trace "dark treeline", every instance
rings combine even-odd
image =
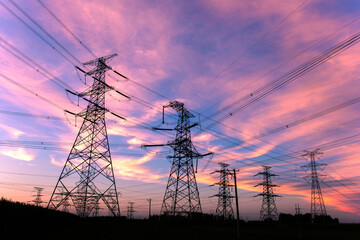
[[[310,213],[295,215],[280,213],[279,216],[279,222],[284,223],[308,223],[306,224],[317,223],[319,224],[324,223],[335,224],[339,224],[339,222],[338,218],[333,218],[330,216],[329,215],[325,216],[315,216],[314,221],[312,221],[312,218]]]
[[[236,220],[224,220],[213,215],[207,214],[196,214],[192,216],[192,219],[162,216],[160,217],[155,215],[148,219],[141,220],[137,219],[130,220],[123,217],[99,217],[81,218],[72,214],[16,202],[0,199],[0,221],[1,239],[79,239],[158,239],[184,240],[201,239],[236,239]],[[258,221],[248,222],[241,221],[240,226],[240,234],[241,239],[249,239],[253,240],[262,239],[301,239],[306,240],[317,239],[359,239],[360,233],[360,226],[357,224],[346,224],[324,223],[312,224],[305,220],[302,222],[294,222],[294,216],[287,214],[280,214],[280,222],[262,222]],[[309,219],[309,215],[304,214],[304,219]]]

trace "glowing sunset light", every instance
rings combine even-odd
[[[318,168],[320,183],[327,213],[343,222],[360,223],[360,163],[360,48],[360,2],[356,0],[307,1],[301,0],[283,1],[277,0],[229,1],[115,1],[47,1],[3,0],[0,5],[0,157],[0,195],[6,198],[23,202],[31,200],[33,187],[43,187],[43,201],[48,202],[81,126],[89,104],[94,79],[80,71],[90,72],[94,66],[81,64],[100,57],[119,54],[106,63],[110,67],[105,75],[107,87],[103,109],[109,143],[112,169],[120,206],[120,215],[126,215],[127,202],[135,202],[135,219],[148,217],[148,199],[152,198],[152,213],[159,215],[174,155],[174,146],[179,116],[173,108],[165,108],[163,124],[163,106],[174,100],[182,103],[192,114],[190,119],[191,140],[199,154],[215,153],[199,158],[196,177],[203,213],[214,213],[218,198],[209,198],[218,193],[218,186],[210,186],[219,181],[217,175],[211,173],[219,169],[219,162],[229,163],[229,169],[238,169],[238,185],[242,219],[259,220],[260,202],[252,197],[263,190],[254,186],[262,180],[254,176],[266,164],[276,176],[272,181],[279,186],[273,190],[283,197],[276,199],[279,212],[295,214],[294,205],[299,203],[304,214],[310,211],[311,184],[303,178],[308,174],[302,167],[310,162],[302,156],[305,150],[322,152],[316,162],[325,166]],[[87,148],[86,139],[78,147]],[[145,144],[164,145],[146,148]],[[99,148],[106,149],[107,145],[101,142]],[[107,178],[98,184],[105,186]],[[104,207],[100,214],[108,215]]]

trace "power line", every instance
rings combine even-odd
[[[74,62],[67,57],[54,46],[47,40],[42,36],[34,29],[20,17],[8,7],[2,2],[0,2],[1,5],[10,13],[21,22],[31,31],[43,41],[60,55],[70,63],[74,66],[75,65],[77,65]]]
[[[150,91],[151,91],[153,90],[146,88]],[[120,74],[123,78],[124,76]],[[116,70],[115,73],[117,73]]]
[[[311,147],[311,149],[329,150],[330,149],[343,146],[351,143],[355,143],[359,141],[360,134],[357,134],[345,137],[328,142]],[[274,158],[268,158],[257,163],[264,163],[270,160],[276,159],[281,160],[286,162],[286,161],[282,159],[286,158],[285,159],[291,158],[298,157],[307,149],[304,149],[300,150],[296,150],[289,154],[285,154],[283,155],[277,156]],[[247,158],[243,158],[243,160],[252,160]],[[292,162],[287,162],[290,163]]]
[[[237,131],[240,131],[236,129],[235,129],[223,124],[220,125],[222,125],[229,128],[230,129]],[[144,88],[149,90],[150,89],[140,84],[137,84],[140,86]],[[164,97],[163,95],[159,94],[154,91],[151,91],[154,93],[162,97]],[[202,130],[200,132],[204,131],[204,129],[200,129]],[[224,135],[224,134],[217,132],[218,133]],[[267,143],[269,142],[263,141]],[[289,150],[287,149],[283,148],[286,150]],[[213,131],[215,130],[210,130]],[[212,132],[211,134],[213,135]],[[238,145],[238,142],[237,143]]]
[[[221,150],[218,151],[221,152],[230,148],[244,144],[250,142],[250,141],[259,139],[287,129],[304,123],[312,120],[326,115],[337,111],[347,107],[351,106],[360,102],[360,97],[358,97],[342,103],[329,108],[313,114],[309,115],[305,117],[286,124],[279,127],[268,130],[267,131],[254,136],[250,137],[247,139],[242,140],[242,142],[232,146],[226,147]]]
[[[326,62],[330,59],[336,56],[347,49],[356,44],[360,41],[360,33],[356,33],[349,38],[339,43],[326,51],[315,57],[309,60],[287,73],[273,80],[269,83],[257,89],[248,95],[243,98],[236,101],[231,105],[236,105],[242,103],[244,103],[237,107],[228,114],[218,119],[211,124],[206,127],[205,130],[215,125],[228,118],[233,116],[237,113],[254,104],[269,95],[281,88],[285,86],[319,66]]]
[[[55,13],[50,10],[41,0],[37,0],[40,5],[58,22],[75,40],[90,53],[93,57],[97,58],[97,57],[94,53],[79,37],[75,35],[73,31],[69,30],[71,29],[65,25],[55,14]],[[109,74],[108,75],[109,77],[117,81],[120,81]]]
[[[12,0],[8,0],[9,2],[25,16],[35,25],[51,39],[64,51],[70,56],[77,62],[80,64],[81,64],[81,61],[78,59],[68,50],[58,41],[48,32],[36,21],[28,14],[18,5]]]
[[[222,74],[228,70],[237,62],[247,53],[252,49],[260,42],[264,39],[274,31],[282,24],[292,15],[305,4],[308,0],[305,0],[292,11],[284,18],[279,22],[273,26],[270,30],[263,35],[252,44],[234,60],[229,64],[221,71],[212,78],[209,80],[213,80],[220,77]],[[200,92],[204,90],[208,84],[204,86],[203,86],[194,94],[192,98],[196,97],[199,93]]]
[[[146,88],[150,91],[151,91],[153,90]],[[120,74],[123,78],[124,76]],[[117,73],[116,70],[115,72]],[[163,95],[163,97],[164,97],[164,96]]]
[[[127,78],[121,74],[120,74],[114,70],[114,72],[121,76]],[[152,89],[146,88],[147,89],[150,91],[155,92],[151,90]],[[162,97],[164,97],[163,94]]]
[[[61,118],[56,116],[46,115],[33,114],[29,113],[21,112],[17,112],[4,110],[0,110],[0,114],[11,115],[13,116],[28,117],[42,119],[50,120],[61,121],[67,121],[67,119],[65,118]]]
[[[46,98],[42,97],[42,96],[26,87],[25,87],[21,84],[18,83],[9,77],[5,76],[4,74],[0,73],[0,77],[1,77],[9,82],[10,82],[15,85],[32,94],[46,102],[51,105],[55,107],[64,111],[64,110],[61,106],[54,103]]]
[[[41,0],[37,0],[40,5],[58,22],[65,30],[83,46],[93,57],[97,58],[97,56],[91,51],[89,47],[87,47],[85,43],[78,38],[61,20],[44,4]]]
[[[74,89],[62,80],[55,76],[46,69],[24,53],[24,52],[20,50],[13,45],[11,44],[3,38],[0,37],[0,43],[4,43],[6,46],[2,44],[0,44],[0,48],[1,47],[7,51],[15,57],[30,67],[34,69],[34,70],[50,80],[53,83],[57,86],[64,90],[67,89],[71,89],[69,90],[75,91]]]
[[[274,72],[283,66],[284,66],[295,59],[302,55],[308,51],[321,43],[325,42],[325,40],[327,40],[332,36],[349,26],[356,22],[360,19],[360,17],[356,17],[356,18],[347,23],[325,37],[317,41],[313,44],[305,49],[295,56],[288,59],[268,72],[262,76],[256,79],[249,84],[244,87],[245,89],[249,87],[260,80]],[[211,115],[213,117],[221,113],[222,112],[227,110],[232,107],[233,104],[229,104],[218,111]],[[235,95],[240,91],[237,91],[227,96],[223,100],[227,99]]]

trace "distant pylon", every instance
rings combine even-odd
[[[88,65],[95,66],[91,71],[86,72],[77,67],[80,70],[94,79],[92,86],[81,93],[75,93],[69,90],[66,91],[82,98],[88,102],[87,108],[78,114],[70,113],[83,118],[83,122],[73,145],[64,166],[48,204],[48,208],[57,209],[62,206],[66,208],[65,204],[69,204],[69,199],[75,208],[78,215],[82,217],[88,217],[95,211],[100,201],[105,205],[114,216],[120,216],[120,211],[111,157],[109,144],[105,120],[105,113],[110,111],[105,108],[105,93],[114,89],[105,82],[105,75],[106,71],[112,69],[106,63],[118,55],[113,53],[112,55],[101,57],[83,64]],[[113,113],[117,117],[121,117]]]
[[[326,176],[317,172],[318,169],[323,170],[327,164],[323,163],[318,163],[317,164],[316,159],[320,159],[320,158],[323,153],[322,153],[317,150],[313,151],[306,151],[306,152],[303,156],[306,160],[310,161],[310,162],[302,167],[306,172],[310,169],[311,171],[312,172],[303,178],[309,182],[311,181],[311,211],[312,219],[314,219],[316,215],[317,216],[326,216],[327,214],[324,202],[320,185],[320,181],[322,181],[323,180],[319,178],[323,178]]]
[[[35,206],[41,206],[42,203],[44,203],[41,198],[43,195],[41,194],[43,190],[43,188],[39,187],[34,187],[34,188],[36,192],[36,194],[32,196],[36,198],[30,202],[33,202]]]
[[[67,212],[68,214],[70,205],[68,198],[67,200],[66,198],[63,204],[63,212]]]
[[[151,217],[151,205],[152,199],[147,199],[147,200],[149,204],[149,220]]]
[[[101,208],[99,204],[99,203],[98,201],[95,205],[93,213],[93,217],[98,217],[100,212],[99,211]]]
[[[235,197],[231,195],[230,191],[230,187],[235,186],[229,183],[229,176],[232,176],[232,171],[227,168],[230,164],[223,163],[219,163],[221,169],[213,172],[210,174],[216,173],[220,173],[220,180],[219,182],[214,184],[219,186],[219,193],[213,196],[219,197],[218,198],[218,202],[216,210],[216,215],[221,217],[225,220],[234,218],[234,212],[232,206],[232,198],[234,198]]]
[[[127,208],[127,218],[129,219],[133,219],[133,214],[135,211],[133,207],[135,203],[133,202],[128,202],[129,206]]]
[[[68,197],[66,198],[65,198],[63,203],[62,205],[62,209],[63,211],[68,213],[69,211],[70,204],[69,201],[69,197]],[[64,188],[59,187],[59,189],[58,189],[61,193],[61,194],[65,196],[67,194],[64,194],[65,192]]]
[[[301,211],[300,206],[298,202],[296,205],[295,203],[295,215],[300,215],[301,214],[300,209]]]
[[[212,153],[201,154],[197,151],[191,140],[191,133],[190,129],[199,124],[197,123],[191,124],[189,119],[195,116],[185,108],[183,103],[176,101],[170,101],[167,105],[163,106],[163,112],[166,107],[170,107],[177,111],[178,115],[178,119],[177,126],[173,129],[152,128],[155,130],[176,130],[176,139],[165,144],[147,145],[143,145],[143,147],[170,146],[174,151],[173,156],[167,157],[173,159],[168,181],[162,205],[160,214],[167,215],[175,215],[192,217],[190,216],[194,213],[201,213],[202,211],[199,193],[196,181],[193,159],[196,159],[196,170],[197,168],[197,160],[200,158],[211,154]],[[164,111],[163,113],[163,125],[164,123]]]
[[[261,193],[255,196],[256,197],[261,196],[263,197],[262,201],[262,205],[260,213],[260,220],[265,221],[274,221],[278,220],[278,212],[276,207],[275,200],[276,197],[281,197],[278,195],[274,194],[273,189],[274,187],[278,187],[278,185],[272,184],[271,176],[275,176],[279,176],[278,175],[270,173],[270,166],[263,166],[264,171],[257,174],[254,176],[263,175],[263,182],[256,185],[255,187],[259,186],[263,186],[263,193]]]

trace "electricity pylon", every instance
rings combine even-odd
[[[275,202],[275,198],[281,196],[274,194],[273,189],[274,187],[278,187],[278,185],[272,184],[272,182],[271,177],[275,176],[279,176],[278,175],[270,173],[270,166],[263,166],[264,171],[257,174],[255,176],[263,175],[263,182],[259,183],[255,187],[259,186],[263,186],[263,193],[261,193],[255,196],[256,197],[261,196],[263,197],[262,201],[262,205],[260,213],[260,220],[265,221],[274,221],[278,220],[278,213],[277,208]]]
[[[149,220],[151,217],[151,205],[152,199],[147,199],[147,200],[149,203]]]
[[[133,214],[135,211],[133,207],[133,205],[136,203],[132,202],[128,202],[129,206],[127,208],[127,218],[129,219],[133,219]]]
[[[230,164],[223,163],[219,163],[221,169],[213,172],[210,174],[216,173],[220,173],[220,180],[219,182],[214,184],[219,186],[219,193],[213,196],[219,197],[218,198],[218,204],[216,210],[216,215],[220,216],[221,217],[225,220],[234,218],[234,212],[232,206],[232,198],[234,198],[235,197],[231,195],[230,191],[230,187],[235,186],[229,183],[229,176],[232,176],[232,171],[227,168]]]
[[[35,206],[41,206],[42,203],[44,203],[41,198],[43,195],[41,193],[43,190],[43,188],[39,187],[34,187],[35,191],[36,189],[36,194],[32,196],[36,198],[30,202],[33,202]]]
[[[163,106],[163,119],[162,123],[164,124],[164,109],[170,107],[177,111],[178,115],[178,120],[177,125],[174,129],[152,128],[155,130],[176,130],[176,139],[165,144],[147,145],[143,145],[143,147],[170,146],[174,151],[173,156],[169,156],[167,157],[173,159],[168,181],[162,205],[160,214],[164,215],[181,216],[186,216],[190,217],[194,213],[202,213],[200,198],[195,175],[197,168],[198,159],[213,153],[200,154],[196,149],[191,140],[191,133],[190,129],[199,124],[197,123],[191,124],[189,119],[195,117],[185,108],[183,103],[176,101],[170,101],[167,105]],[[196,170],[194,170],[194,159],[196,159]]]
[[[316,215],[317,216],[326,216],[327,214],[324,202],[320,185],[320,181],[322,181],[325,176],[326,175],[320,174],[317,171],[318,169],[323,170],[327,164],[323,163],[318,163],[317,164],[316,159],[320,159],[320,158],[323,153],[322,153],[317,150],[313,151],[306,151],[306,152],[303,156],[306,160],[310,161],[310,162],[302,167],[306,172],[310,169],[311,173],[304,177],[305,180],[309,182],[311,181],[311,211],[312,219],[314,219]]]
[[[62,206],[62,210],[63,212],[67,212],[68,214],[70,206],[69,199],[70,198],[66,198],[63,203]],[[63,187],[59,187],[58,192],[59,190],[62,195],[66,194],[64,189]]]
[[[75,93],[67,89],[67,91],[87,101],[88,103],[87,108],[77,114],[67,112],[83,118],[82,124],[64,166],[48,204],[48,208],[57,209],[62,206],[67,209],[69,203],[74,206],[78,215],[82,217],[87,217],[97,210],[101,201],[114,216],[120,216],[120,211],[111,157],[109,144],[105,120],[105,113],[110,111],[105,108],[105,92],[115,89],[105,83],[105,75],[106,71],[112,68],[106,64],[118,54],[113,54],[108,56],[98,58],[82,64],[84,65],[95,66],[92,70],[86,72],[78,67],[77,68],[94,79],[92,86],[81,93]],[[121,118],[119,115],[112,113],[114,115]]]
[[[92,213],[93,217],[98,217],[100,212],[101,206],[100,208],[99,202],[97,202],[94,207],[94,209]]]
[[[300,215],[301,213],[301,212],[300,209],[301,211],[299,203],[296,203],[295,206],[295,215]]]

